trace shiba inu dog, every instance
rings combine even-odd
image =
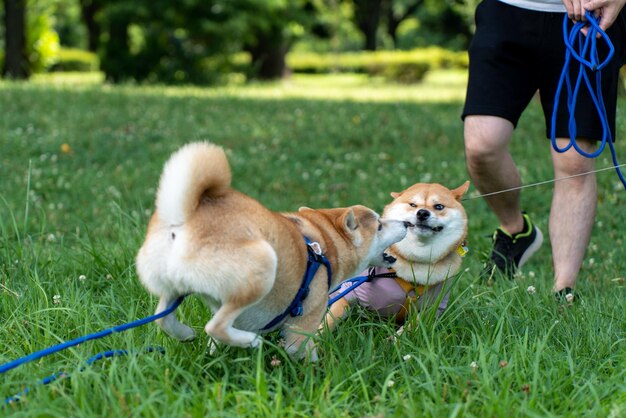
[[[326,317],[325,321],[329,328],[333,327],[336,320],[345,315],[350,304],[358,304],[379,313],[383,317],[394,317],[397,323],[402,324],[411,305],[421,310],[424,305],[439,301],[438,312],[442,313],[447,305],[448,297],[447,291],[443,292],[446,279],[456,274],[460,270],[462,258],[466,254],[467,216],[460,199],[469,188],[469,181],[452,191],[438,183],[418,183],[399,193],[390,193],[394,200],[384,208],[382,219],[399,220],[413,224],[404,239],[391,245],[386,251],[387,259],[393,262],[389,267],[377,267],[361,273],[368,276],[368,280],[335,302],[331,307]],[[345,282],[335,294],[348,289],[351,284]]]
[[[216,341],[242,347],[256,347],[261,341],[259,334],[279,329],[284,333],[286,350],[292,355],[309,356],[312,361],[317,359],[315,348],[309,336],[315,333],[326,309],[329,288],[354,275],[371,264],[381,262],[384,249],[405,237],[408,223],[398,219],[381,219],[375,211],[363,206],[314,210],[307,207],[293,213],[277,213],[269,210],[252,198],[231,188],[231,171],[225,153],[221,147],[205,142],[187,144],[171,156],[161,176],[156,199],[156,210],[149,223],[147,235],[136,259],[138,276],[146,289],[160,298],[156,312],[161,312],[181,295],[197,294],[214,313],[203,330]],[[168,335],[183,341],[193,339],[196,335],[192,328],[179,322],[174,311],[157,322]],[[309,274],[306,265],[324,262],[320,269]]]

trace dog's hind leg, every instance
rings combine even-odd
[[[208,335],[221,342],[232,345],[243,347],[256,347],[262,342],[258,334],[233,327],[234,322],[244,310],[260,301],[271,290],[275,280],[277,267],[277,256],[270,244],[265,241],[259,240],[239,244],[237,249],[242,258],[235,273],[237,277],[232,277],[225,282],[229,284],[230,289],[223,293],[221,306],[215,311],[213,317],[205,326],[205,331]]]
[[[243,347],[256,347],[262,342],[260,337],[257,333],[237,329],[232,326],[234,321],[244,309],[244,307],[240,307],[230,302],[228,302],[221,306],[210,321],[206,324],[205,331],[208,335],[221,342],[231,345]],[[215,350],[213,346],[211,351]]]
[[[161,328],[169,335],[182,341],[192,341],[196,336],[195,331],[190,327],[179,322],[174,311],[172,313],[156,321]],[[162,312],[174,302],[178,297],[178,295],[162,295],[156,310],[156,313]]]

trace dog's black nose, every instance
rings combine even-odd
[[[394,257],[384,252],[383,253],[383,260],[388,263],[391,264],[395,263],[396,260],[398,260]]]
[[[430,213],[428,210],[424,209],[420,209],[419,211],[418,209],[417,216],[418,220],[423,221],[424,221],[430,217]]]

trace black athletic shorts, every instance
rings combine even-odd
[[[463,120],[467,115],[489,115],[505,118],[516,126],[522,113],[537,91],[539,91],[546,124],[546,136],[550,138],[552,112],[556,90],[563,67],[565,54],[565,46],[563,38],[563,13],[538,12],[517,7],[495,0],[483,0],[475,11],[476,31],[469,49],[469,76],[466,100],[462,116]],[[612,135],[615,139],[616,105],[620,67],[626,62],[626,7],[607,32],[615,48],[613,59],[602,71],[602,92]],[[578,96],[575,115],[578,137],[596,140],[602,139],[602,127],[596,108],[588,94],[586,86],[582,86]],[[556,127],[556,137],[569,138],[567,100],[564,90],[560,96]],[[606,57],[608,48],[603,40],[597,41],[600,62]],[[578,65],[573,65],[571,80],[575,82],[578,72]],[[591,78],[595,85],[595,74]]]

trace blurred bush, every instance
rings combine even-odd
[[[421,81],[427,72],[432,69],[455,68],[467,68],[468,64],[467,52],[456,52],[437,47],[429,47],[406,51],[385,51],[319,54],[311,52],[298,52],[290,53],[287,57],[287,63],[293,73],[312,73],[355,72],[382,76],[390,80],[406,83],[412,83]]]
[[[50,71],[55,71],[59,72],[63,71],[74,72],[90,72],[99,70],[99,60],[96,54],[88,51],[72,48],[60,48],[56,63],[51,66]]]
[[[27,39],[26,46],[28,59],[32,72],[36,73],[43,72],[56,62],[59,54],[60,44],[58,34],[54,31],[50,16],[43,14],[38,14],[28,18],[26,35]]]

